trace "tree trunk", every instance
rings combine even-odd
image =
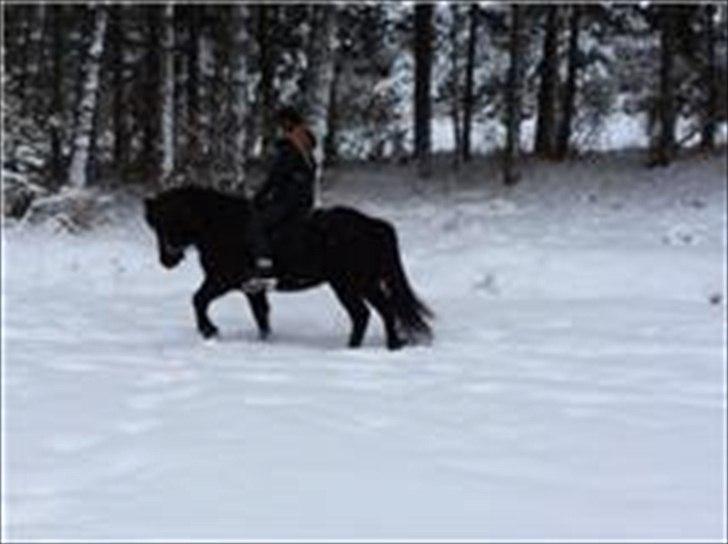
[[[555,94],[558,65],[558,6],[544,6],[547,11],[542,59],[540,69],[540,86],[538,96],[538,113],[534,151],[536,155],[543,157],[552,157],[554,152],[555,110]]]
[[[334,70],[330,88],[330,93],[328,103],[328,109],[326,135],[323,142],[324,148],[324,154],[328,164],[334,163],[338,157],[338,142],[337,135],[339,123],[338,114],[338,88],[340,80],[341,68],[341,60],[337,54],[334,61]]]
[[[50,128],[51,148],[51,166],[54,186],[60,186],[65,178],[63,154],[62,149],[65,106],[63,87],[63,80],[64,24],[65,6],[59,5],[52,10],[52,39],[53,49],[51,110]]]
[[[69,184],[76,188],[84,188],[87,184],[87,169],[89,162],[94,119],[96,113],[101,63],[104,47],[107,24],[107,12],[104,7],[94,6],[88,9],[95,9],[95,20],[93,36],[86,61],[85,76],[78,109],[78,120],[73,141],[73,149],[69,173]]]
[[[31,50],[30,60],[28,68],[31,75],[31,79],[30,83],[35,91],[35,96],[31,96],[31,110],[34,112],[40,110],[39,106],[45,102],[45,96],[44,89],[47,79],[45,56],[47,48],[45,45],[47,40],[49,16],[45,4],[40,4],[35,6],[33,17],[33,25],[34,29],[31,33],[31,42],[30,46]]]
[[[123,11],[125,7],[121,5],[111,7],[110,43],[112,48],[112,55],[113,83],[112,114],[114,141],[113,154],[115,166],[118,172],[122,172],[128,161],[128,134],[126,122],[126,111],[125,104],[126,100],[124,74]]]
[[[521,7],[514,3],[511,7],[511,20],[509,54],[510,60],[506,90],[506,144],[503,157],[502,169],[503,183],[508,186],[517,183],[519,176],[516,167],[519,151],[521,107],[520,99],[521,45]]]
[[[163,143],[162,149],[163,153],[161,169],[162,179],[166,180],[171,174],[174,168],[175,160],[174,134],[175,130],[174,116],[175,94],[175,56],[174,52],[175,42],[174,9],[173,4],[167,3],[164,10],[164,24],[163,59],[164,70],[162,92],[162,105],[161,128]]]
[[[676,112],[674,94],[674,81],[673,68],[676,51],[676,16],[674,6],[660,6],[660,72],[659,95],[657,102],[657,116],[659,124],[659,131],[653,158],[650,165],[665,166],[670,163],[674,155],[676,146],[675,135]]]
[[[312,32],[304,87],[305,93],[305,115],[318,141],[314,154],[317,165],[315,188],[315,202],[320,204],[321,182],[325,159],[324,152],[331,86],[334,74],[334,42],[336,22],[336,12],[334,7],[322,5],[311,5],[311,18],[310,23]]]
[[[199,139],[198,135],[199,125],[199,77],[200,17],[201,6],[193,5],[184,7],[187,15],[187,26],[188,33],[186,47],[186,61],[187,75],[186,84],[187,112],[187,154],[193,155],[198,152]]]
[[[275,14],[276,6],[261,4],[257,7],[257,39],[259,50],[260,68],[259,100],[261,120],[261,153],[266,156],[274,138],[273,113],[274,105],[273,82],[275,67],[273,61],[273,50],[271,36],[271,28],[275,21]]]
[[[462,155],[463,161],[468,162],[471,158],[471,142],[472,120],[472,113],[474,105],[474,77],[475,55],[479,17],[479,10],[477,4],[471,4],[469,12],[469,27],[467,49],[466,80],[465,85],[463,105],[462,151]]]
[[[432,52],[432,43],[433,31],[432,27],[433,5],[416,3],[415,8],[415,41],[414,45],[415,57],[415,73],[414,114],[415,156],[420,177],[428,177],[431,173],[431,90]]]
[[[231,72],[232,70],[233,99],[232,110],[234,121],[234,167],[235,177],[234,184],[236,189],[244,188],[247,159],[246,136],[247,120],[249,109],[247,87],[248,72],[249,72],[247,59],[250,54],[250,35],[248,25],[249,8],[245,5],[240,4],[233,7],[234,13],[233,17],[234,23],[234,39]]]
[[[28,88],[27,81],[30,73],[29,66],[29,57],[32,29],[32,7],[19,6],[14,9],[18,10],[19,26],[18,35],[19,33],[18,48],[20,53],[20,57],[18,65],[17,86],[17,92],[21,102],[21,116],[25,116],[27,109],[27,103],[26,96]]]
[[[459,46],[460,22],[457,4],[451,4],[450,9],[452,18],[449,35],[450,47],[450,112],[452,121],[454,146],[453,153],[453,165],[458,168],[462,157],[462,147],[461,108],[462,102],[461,98],[460,69],[459,59],[460,53]]]
[[[200,82],[198,88],[200,102],[198,106],[198,113],[199,133],[203,135],[201,143],[202,152],[206,155],[212,153],[219,143],[217,139],[217,129],[214,122],[219,106],[216,94],[217,86],[216,76],[219,68],[215,54],[215,40],[211,34],[216,31],[207,24],[202,30],[199,37],[199,66]]]
[[[702,131],[701,138],[701,148],[705,150],[713,149],[715,145],[715,137],[717,118],[719,84],[717,78],[715,41],[715,28],[714,19],[716,11],[716,6],[712,4],[708,4],[703,8],[706,55],[706,62],[704,80],[703,84],[706,90],[706,98]]]
[[[568,155],[572,121],[574,116],[577,86],[577,75],[579,51],[579,29],[580,7],[574,4],[571,8],[571,14],[569,22],[568,67],[566,86],[562,101],[561,114],[561,120],[557,136],[555,154],[557,159],[562,160]]]
[[[141,119],[139,120],[142,127],[142,164],[145,176],[151,179],[156,179],[159,174],[159,166],[158,149],[160,129],[159,112],[162,103],[160,93],[161,60],[160,55],[160,39],[159,30],[160,22],[159,11],[160,7],[156,5],[144,6],[142,12],[145,16],[147,45],[143,62],[144,79],[141,83]]]

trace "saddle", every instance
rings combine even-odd
[[[255,291],[274,288],[279,291],[293,291],[308,288],[322,281],[323,269],[324,232],[320,223],[323,210],[316,209],[305,216],[291,220],[273,230],[269,234],[274,266],[274,277],[270,279],[253,280],[246,284],[246,290]]]

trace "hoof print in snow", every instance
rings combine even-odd
[[[710,295],[709,299],[708,299],[711,305],[719,305],[721,304],[723,299],[721,293],[714,293]]]
[[[697,209],[702,209],[706,207],[706,203],[702,199],[696,198],[693,198],[689,199],[683,200],[683,204],[687,207],[689,207]]]
[[[677,225],[669,230],[662,238],[663,245],[693,245],[697,243],[698,239],[694,232],[691,228],[684,225]]]
[[[484,277],[477,281],[474,285],[474,289],[480,291],[484,291],[492,295],[500,295],[500,290],[497,284],[495,275],[491,273],[487,273]]]
[[[462,223],[459,217],[453,217],[445,221],[441,226],[442,231],[446,232],[450,232],[458,230]]]
[[[514,214],[518,212],[518,208],[514,201],[500,198],[496,198],[491,200],[486,203],[486,208],[490,215],[510,215]]]
[[[77,234],[95,227],[111,223],[111,211],[114,204],[113,197],[96,191],[74,190],[68,189],[54,195],[36,199],[27,210],[27,221],[32,224],[38,224],[49,221],[55,222],[56,231],[65,231],[72,234]]]

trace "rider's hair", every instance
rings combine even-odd
[[[299,112],[298,110],[291,106],[282,106],[276,113],[276,122],[287,131],[295,127],[302,127],[309,141],[309,144],[312,150],[317,146],[317,140],[312,131],[308,127],[304,118]]]

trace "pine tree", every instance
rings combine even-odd
[[[139,82],[139,108],[137,121],[141,126],[142,130],[141,147],[141,163],[144,177],[151,180],[158,180],[160,163],[159,156],[160,132],[161,124],[160,117],[161,103],[161,52],[160,33],[161,27],[160,6],[155,5],[141,6],[145,44],[141,67],[143,77]]]
[[[64,23],[65,7],[61,5],[54,7],[51,15],[52,21],[52,82],[50,116],[51,159],[52,184],[55,188],[63,183],[65,176],[65,166],[62,149],[64,128],[63,123],[65,110],[64,77],[63,55],[64,51]]]
[[[556,86],[558,74],[558,27],[559,7],[551,5],[546,7],[546,17],[542,57],[540,67],[540,85],[538,95],[538,112],[534,151],[539,157],[551,157],[554,151],[555,125],[555,112]]]
[[[460,45],[460,37],[462,29],[462,23],[458,4],[452,4],[450,7],[449,47],[450,67],[450,74],[448,87],[450,103],[450,113],[452,121],[454,147],[453,151],[454,165],[458,167],[463,154],[462,136],[463,132],[462,107],[464,102],[461,90]]]
[[[502,169],[503,183],[508,186],[517,183],[519,176],[516,165],[519,153],[520,128],[521,116],[521,45],[521,6],[513,3],[511,10],[509,53],[510,61],[506,89],[506,146],[503,154]]]
[[[579,52],[579,38],[581,7],[575,4],[571,6],[571,13],[569,19],[569,33],[567,78],[561,106],[561,121],[558,129],[555,150],[556,158],[563,160],[568,155],[573,120],[576,107],[577,79]]]
[[[320,202],[320,187],[325,160],[324,149],[329,113],[329,103],[334,75],[336,20],[335,6],[325,5],[311,5],[309,13],[310,36],[308,51],[307,67],[304,77],[304,113],[318,141],[314,154],[317,166],[316,179],[315,201]]]
[[[174,5],[170,3],[165,6],[164,15],[164,39],[163,43],[164,53],[164,70],[162,94],[162,114],[161,118],[162,124],[161,130],[163,139],[161,172],[163,180],[168,178],[174,169],[175,159],[175,58],[174,50],[175,44]]]
[[[718,89],[719,83],[717,78],[715,25],[714,20],[716,12],[716,5],[708,4],[702,8],[705,51],[705,64],[704,75],[701,80],[705,89],[705,104],[703,112],[701,143],[702,149],[712,149],[715,145],[715,138],[718,109]]]
[[[673,69],[677,48],[677,15],[676,6],[660,6],[658,14],[660,47],[659,82],[659,93],[656,98],[657,120],[659,124],[658,133],[650,164],[654,166],[667,166],[672,160],[676,150],[675,128],[676,122],[675,83]]]
[[[234,39],[231,72],[232,70],[233,99],[232,109],[234,120],[234,156],[235,184],[237,188],[243,187],[245,182],[245,172],[247,160],[247,118],[249,114],[249,103],[247,85],[249,74],[248,58],[250,54],[250,33],[248,28],[249,8],[245,5],[237,5],[233,7]]]
[[[124,30],[124,24],[126,7],[121,5],[111,7],[109,35],[111,64],[113,75],[112,118],[114,136],[113,159],[117,171],[123,171],[129,160],[129,129],[128,125],[129,115],[126,104],[126,98],[125,64],[124,53],[125,49]]]
[[[260,112],[260,131],[262,143],[262,154],[265,155],[268,151],[274,137],[273,115],[275,95],[274,90],[275,61],[272,31],[275,28],[278,6],[261,4],[256,6],[256,16],[257,22],[256,37],[258,52],[260,80],[258,88],[259,99],[258,108]]]
[[[469,23],[467,49],[467,57],[465,74],[465,87],[463,101],[462,153],[463,160],[467,162],[471,159],[472,114],[474,106],[474,78],[476,45],[478,37],[479,9],[477,4],[473,3],[470,7],[469,12]]]
[[[431,119],[432,115],[431,96],[432,46],[433,31],[432,24],[433,8],[432,4],[419,4],[415,4],[415,30],[414,34],[415,68],[414,118],[415,124],[415,157],[417,161],[419,176],[428,177],[431,172]]]
[[[186,70],[187,74],[186,81],[186,126],[188,134],[186,155],[193,156],[199,152],[200,106],[200,43],[202,7],[193,5],[191,6],[181,6],[184,11],[187,30],[187,38],[185,47],[186,55]]]

